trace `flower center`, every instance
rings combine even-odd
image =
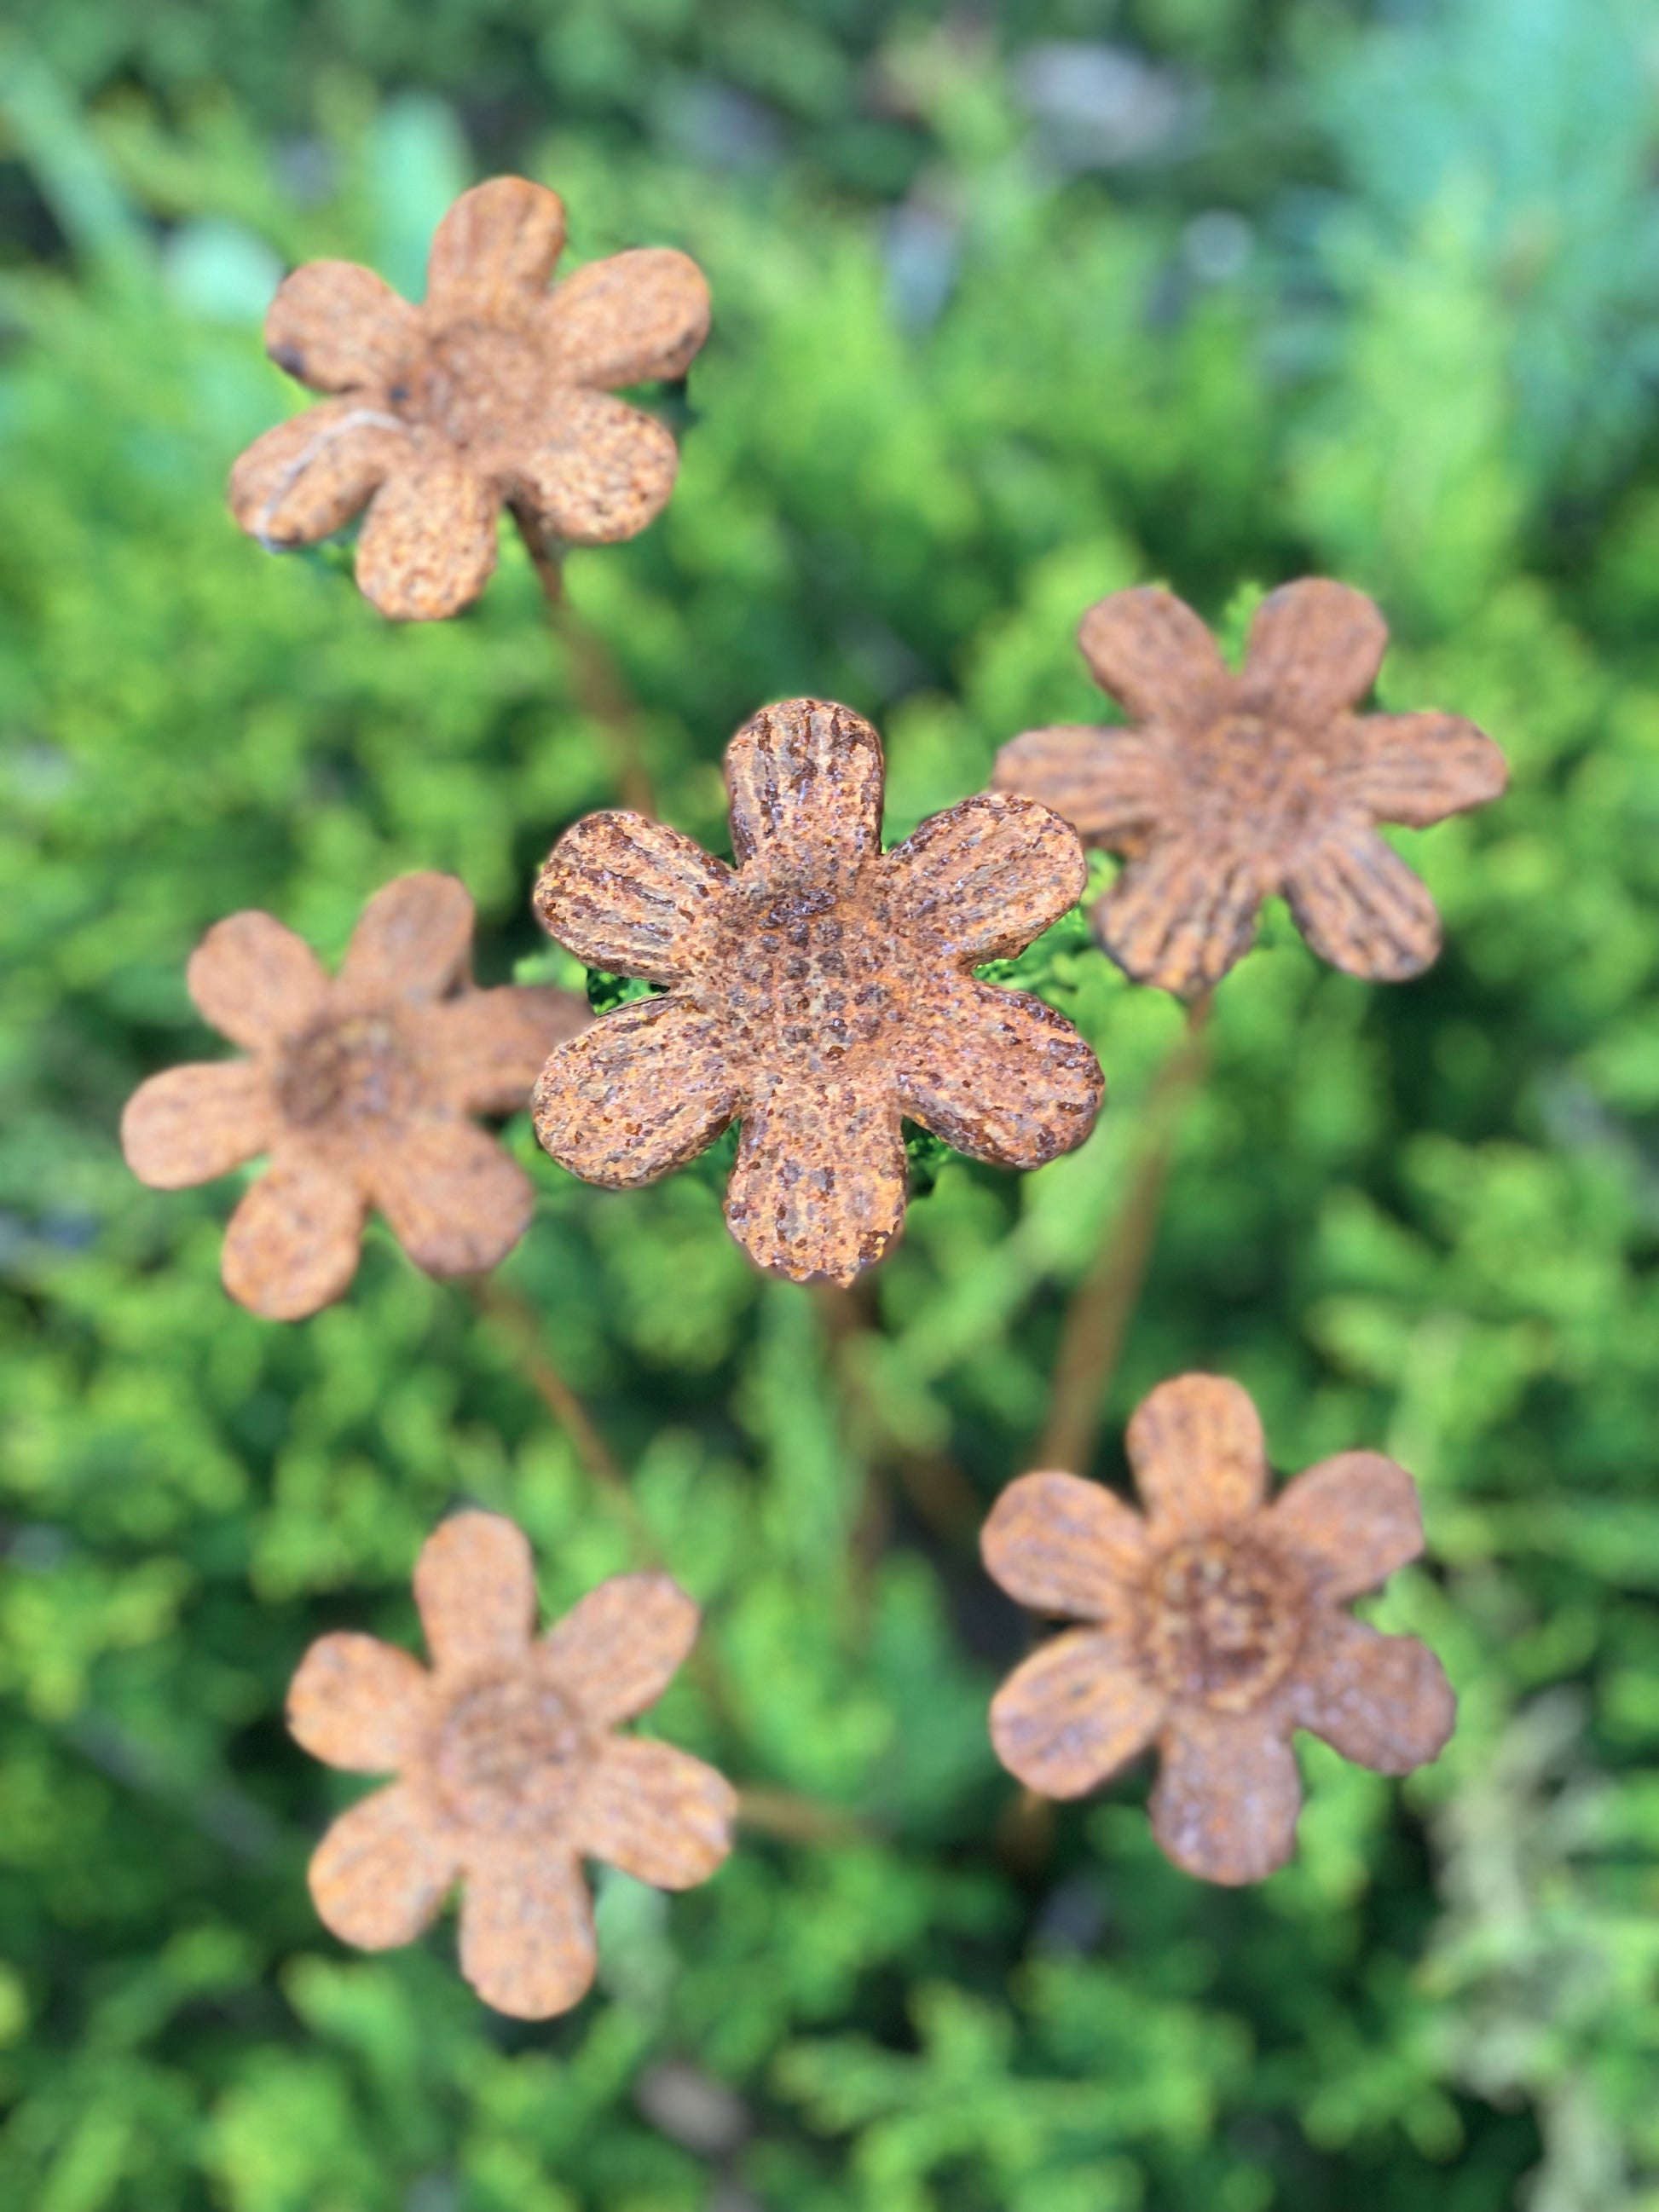
[[[421,366],[406,386],[395,387],[391,397],[415,419],[428,424],[457,447],[475,447],[519,441],[526,424],[540,412],[550,382],[546,365],[528,335],[488,323],[466,321],[452,325],[433,335]]]
[[[1192,771],[1187,796],[1188,806],[1229,842],[1294,839],[1327,802],[1333,773],[1340,763],[1336,724],[1327,736],[1273,719],[1242,712],[1226,714],[1184,744]]]
[[[880,1054],[903,984],[878,872],[847,891],[817,888],[766,894],[747,910],[720,970],[730,995],[721,1000],[734,1051],[757,1069],[823,1081],[841,1080]]]
[[[435,1762],[440,1789],[455,1814],[468,1826],[502,1832],[555,1823],[570,1810],[587,1758],[586,1742],[574,1710],[557,1692],[526,1670],[483,1685],[458,1700],[442,1726]]]
[[[1247,1711],[1279,1681],[1293,1661],[1300,1639],[1300,1586],[1285,1563],[1268,1549],[1245,1538],[1211,1535],[1174,1546],[1157,1562],[1148,1580],[1143,1635],[1146,1657],[1154,1678],[1174,1697],[1200,1701],[1220,1711]]]
[[[410,1073],[394,1023],[382,1014],[361,1014],[326,1022],[289,1045],[278,1078],[279,1099],[285,1119],[294,1127],[385,1120],[398,1111],[407,1097]]]

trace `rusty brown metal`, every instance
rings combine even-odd
[[[1270,1500],[1263,1432],[1251,1400],[1236,1382],[1195,1373],[1159,1385],[1135,1413],[1126,1441],[1145,1516],[1101,1486],[1063,1472],[1028,1474],[1003,1492],[981,1534],[987,1570],[1016,1600],[1043,1615],[1084,1623],[1045,1644],[1006,1680],[992,1704],[991,1732],[999,1759],[1026,1786],[1054,1799],[1084,1796],[1154,1745],[1161,1765],[1151,1805],[1154,1837],[1174,1864],[1200,1878],[1231,1886],[1263,1879],[1291,1857],[1302,1794],[1291,1733],[1308,1729],[1355,1763],[1398,1776],[1436,1758],[1452,1733],[1456,1702],[1437,1658],[1415,1638],[1383,1636],[1350,1618],[1346,1605],[1420,1553],[1424,1539],[1415,1484],[1403,1468],[1375,1453],[1346,1453],[1310,1468]]]
[[[672,434],[657,418],[613,397],[611,387],[680,376],[708,335],[708,285],[691,258],[667,247],[632,250],[590,264],[548,290],[566,228],[558,195],[522,179],[506,176],[469,191],[446,215],[432,243],[426,301],[413,307],[367,269],[336,260],[304,264],[284,280],[266,319],[270,356],[301,382],[335,398],[269,432],[239,458],[230,477],[230,505],[240,526],[274,550],[316,541],[368,507],[356,561],[359,586],[382,613],[395,620],[441,620],[475,600],[495,566],[499,511],[510,507],[540,558],[554,545],[610,544],[636,535],[660,512],[672,489],[679,459]]]
[[[663,985],[663,994],[623,1005],[553,1054],[536,1089],[534,1115],[540,1141],[559,1163],[589,1181],[618,1189],[649,1182],[693,1158],[735,1119],[743,1131],[725,1208],[731,1230],[757,1264],[799,1279],[847,1283],[884,1255],[902,1231],[906,1200],[902,1118],[916,1120],[960,1151],[1003,1167],[1035,1168],[1083,1141],[1098,1114],[1104,1084],[1095,1056],[1069,1023],[1036,998],[976,980],[973,966],[1020,951],[1077,901],[1085,878],[1077,833],[1047,807],[1019,797],[981,793],[931,818],[890,854],[879,843],[884,764],[877,732],[845,707],[807,698],[767,708],[740,729],[726,752],[735,870],[668,827],[622,811],[586,817],[561,838],[538,880],[534,903],[548,931],[587,963]]]
[[[431,1923],[450,1888],[462,1883],[459,1945],[462,1971],[486,2004],[518,2018],[544,2019],[574,2007],[589,1989],[597,1966],[592,1902],[580,1861],[596,1857],[659,1888],[679,1890],[708,1879],[730,1853],[737,1794],[715,1770],[672,1746],[616,1732],[659,1698],[693,1646],[701,1618],[694,1602],[665,1575],[623,1574],[599,1586],[539,1639],[532,1554],[521,1530],[501,1516],[471,1510],[444,1522],[422,1549],[414,1586],[432,1664],[429,1671],[404,1650],[351,1632],[326,1635],[308,1650],[289,1687],[288,1727],[302,1747],[329,1765],[398,1778],[333,1822],[312,1859],[308,1881],[320,1918],[343,1942],[372,1951],[410,1942]]]
[[[1343,970],[1376,981],[1402,981],[1430,965],[1441,948],[1440,921],[1429,892],[1376,830],[1380,822],[1421,828],[1501,796],[1508,775],[1500,750],[1469,721],[1436,713],[1361,715],[1353,710],[1373,684],[1388,641],[1376,606],[1357,590],[1312,578],[1271,593],[1255,616],[1243,672],[1232,674],[1200,617],[1165,590],[1140,586],[1105,598],[1085,615],[1079,639],[1097,681],[1129,712],[1128,728],[1063,726],[1028,732],[1002,747],[993,782],[1044,800],[1073,823],[1087,842],[1122,855],[1127,865],[1091,917],[1099,942],[1131,976],[1190,999],[1212,988],[1252,945],[1261,900],[1282,894],[1312,950]]]
[[[149,1079],[129,1100],[121,1125],[125,1158],[142,1182],[169,1190],[198,1184],[266,1153],[270,1165],[240,1200],[228,1229],[222,1266],[227,1290],[247,1308],[270,1319],[300,1319],[343,1294],[356,1272],[366,1212],[378,1206],[415,1264],[436,1275],[475,1273],[496,1265],[529,1224],[534,1193],[523,1170],[470,1116],[520,1110],[550,1049],[590,1018],[584,999],[544,987],[474,988],[470,972],[474,908],[464,886],[452,876],[417,872],[388,884],[365,907],[338,977],[331,979],[307,945],[269,915],[248,910],[216,924],[191,958],[188,987],[205,1020],[248,1052],[250,1058],[179,1066]]]

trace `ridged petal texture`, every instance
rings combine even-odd
[[[330,396],[321,405],[264,434],[234,465],[228,497],[238,524],[272,551],[316,542],[364,514],[356,567],[361,589],[384,616],[397,621],[444,620],[480,595],[495,566],[499,513],[508,506],[541,559],[567,544],[606,544],[635,536],[659,514],[673,488],[679,458],[673,434],[655,417],[611,395],[616,387],[682,377],[708,332],[708,288],[695,262],[674,248],[638,248],[588,264],[548,289],[566,234],[558,195],[524,179],[503,176],[465,193],[442,219],[431,246],[426,301],[412,307],[368,270],[337,260],[304,264],[284,280],[265,321],[270,356],[299,381]]]
[[[128,1164],[144,1182],[167,1190],[203,1182],[267,1154],[269,1168],[242,1195],[226,1232],[222,1274],[233,1297],[268,1319],[300,1320],[343,1294],[356,1273],[366,1213],[378,1207],[415,1264],[436,1275],[476,1273],[496,1265],[526,1231],[533,1206],[533,1188],[520,1165],[468,1117],[521,1109],[549,1050],[587,1025],[586,1000],[547,988],[476,988],[470,979],[474,908],[465,886],[450,876],[422,872],[397,878],[368,902],[337,978],[331,978],[306,944],[269,915],[246,911],[215,924],[189,962],[188,988],[204,1018],[248,1052],[249,1058],[175,1067],[149,1079],[126,1104],[121,1132]]]
[[[1129,729],[1068,725],[1024,732],[1001,749],[994,783],[1042,800],[1126,865],[1091,917],[1097,940],[1131,976],[1190,999],[1208,992],[1251,947],[1263,898],[1283,895],[1312,950],[1340,969],[1374,981],[1404,981],[1431,964],[1441,947],[1440,922],[1430,894],[1375,829],[1382,822],[1421,828],[1501,796],[1508,774],[1499,749],[1471,723],[1439,713],[1364,715],[1357,710],[1376,678],[1388,639],[1382,614],[1364,594],[1326,579],[1304,579],[1272,593],[1256,611],[1242,672],[1231,672],[1200,617],[1165,590],[1144,586],[1115,593],[1087,611],[1079,639],[1096,680],[1131,716]]]
[[[913,1118],[961,1152],[1003,1167],[1036,1168],[1083,1141],[1099,1112],[1104,1082],[1094,1054],[1070,1024],[1038,1000],[976,980],[974,965],[1019,951],[1077,901],[1085,877],[1078,834],[1047,806],[1006,794],[979,794],[933,817],[890,853],[880,846],[884,760],[877,732],[844,706],[804,698],[765,709],[738,731],[726,756],[735,869],[712,859],[678,832],[628,812],[591,815],[564,834],[543,871],[534,902],[549,933],[587,963],[651,981],[660,994],[624,1004],[551,1055],[537,1086],[533,1112],[540,1141],[569,1170],[612,1189],[647,1183],[694,1158],[736,1119],[742,1129],[725,1209],[732,1231],[757,1264],[797,1279],[848,1283],[888,1252],[902,1230],[907,1194],[902,1121]]]
[[[1376,1454],[1354,1451],[1320,1463],[1267,1501],[1267,1464],[1260,1419],[1248,1395],[1232,1381],[1194,1373],[1160,1384],[1134,1413],[1126,1441],[1146,1517],[1102,1486],[1060,1471],[1025,1474],[1001,1494],[981,1533],[986,1568],[1011,1596],[1042,1614],[1085,1623],[1039,1646],[999,1690],[991,1707],[991,1737],[1001,1762],[1030,1789],[1058,1799],[1085,1796],[1153,1745],[1160,1765],[1150,1805],[1154,1837],[1174,1864],[1202,1879],[1232,1886],[1263,1879],[1291,1856],[1302,1791],[1291,1734],[1304,1728],[1357,1764],[1400,1776],[1436,1758],[1453,1731],[1456,1702],[1437,1658],[1417,1638],[1384,1636],[1348,1617],[1345,1604],[1418,1555],[1424,1539],[1415,1485],[1403,1468]]]
[[[494,1514],[468,1510],[442,1523],[422,1549],[414,1588],[432,1663],[429,1669],[403,1650],[348,1632],[324,1637],[306,1653],[289,1692],[289,1727],[307,1751],[335,1767],[398,1777],[349,1809],[325,1834],[310,1864],[310,1886],[320,1917],[343,1942],[371,1949],[410,1942],[422,1933],[458,1880],[462,1886],[459,1952],[463,1972],[488,2005],[521,2019],[544,2019],[575,2006],[590,1988],[598,1962],[592,1905],[580,1860],[597,1857],[662,1889],[683,1889],[709,1878],[730,1854],[736,1795],[719,1772],[675,1747],[614,1733],[660,1696],[696,1640],[698,1608],[665,1575],[623,1575],[602,1583],[539,1638],[531,1547],[517,1526]]]

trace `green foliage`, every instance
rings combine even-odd
[[[1056,161],[1020,58],[1035,40],[1097,34],[1096,11],[1034,3],[1008,15],[1004,40],[854,3],[26,7],[0,53],[0,211],[18,218],[0,282],[0,2201],[46,2212],[1540,2212],[1659,2204],[1659,466],[1649,427],[1652,106],[1631,56],[1658,28],[1650,5],[1470,0],[1382,29],[1311,1],[1155,0],[1121,14],[1182,94],[1175,135],[1136,160]],[[939,1509],[942,1463],[981,1510],[1030,1462],[1066,1300],[1127,1191],[1179,1012],[1089,946],[1079,917],[998,973],[1077,1019],[1109,1075],[1109,1107],[1079,1153],[1022,1181],[918,1146],[904,1245],[846,1316],[806,1292],[757,1280],[720,1220],[721,1155],[648,1192],[602,1194],[537,1153],[521,1121],[507,1140],[532,1168],[538,1218],[503,1273],[626,1466],[654,1545],[703,1605],[721,1682],[677,1684],[662,1733],[714,1759],[745,1788],[819,1801],[824,1832],[750,1833],[707,1889],[672,1899],[607,1880],[597,1994],[568,2021],[526,2031],[483,2014],[453,1966],[453,1930],[384,1959],[345,1954],[317,1926],[302,1884],[322,1825],[353,1793],[281,1727],[283,1686],[307,1640],[356,1626],[412,1644],[410,1566],[434,1518],[458,1501],[510,1510],[531,1531],[550,1609],[630,1561],[629,1529],[533,1389],[514,1328],[463,1291],[415,1274],[387,1237],[343,1304],[299,1328],[270,1327],[231,1305],[216,1281],[233,1188],[140,1190],[119,1162],[120,1103],[144,1073],[216,1049],[183,988],[185,957],[220,915],[262,905],[336,956],[364,896],[412,866],[458,872],[478,897],[481,975],[581,981],[526,908],[536,866],[582,811],[616,800],[532,576],[509,537],[491,590],[466,618],[428,629],[382,624],[332,556],[272,561],[223,512],[230,459],[296,401],[259,352],[258,322],[283,264],[326,252],[374,260],[405,286],[459,182],[512,160],[557,183],[580,258],[647,240],[692,250],[710,272],[716,331],[689,382],[684,469],[659,525],[626,548],[576,556],[574,605],[604,637],[639,703],[644,753],[666,817],[719,849],[720,754],[761,701],[811,690],[870,713],[889,740],[889,835],[980,787],[1000,742],[1103,709],[1071,643],[1091,599],[1163,578],[1237,641],[1258,586],[1340,573],[1385,601],[1388,706],[1442,706],[1479,720],[1509,752],[1511,797],[1488,814],[1401,840],[1442,905],[1448,951],[1429,976],[1398,989],[1322,970],[1279,914],[1224,989],[1095,1473],[1121,1474],[1121,1423],[1153,1382],[1197,1365],[1236,1374],[1261,1405],[1276,1464],[1374,1444],[1424,1486],[1431,1563],[1399,1579],[1378,1616],[1443,1652],[1462,1698],[1444,1758],[1403,1785],[1310,1749],[1298,1863],[1258,1892],[1209,1892],[1156,1855],[1135,1777],[1035,1826],[983,1728],[994,1681],[1025,1648],[959,1519]],[[743,2140],[713,2144],[659,2094],[667,2067],[691,2062],[743,2098]]]

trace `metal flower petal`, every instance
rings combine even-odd
[[[1079,902],[1086,881],[1086,862],[1074,830],[1051,808],[1013,793],[977,794],[929,818],[889,855],[887,863],[902,920],[920,940],[951,957],[983,962],[1019,952]]]
[[[589,264],[558,284],[538,312],[542,348],[562,377],[601,388],[680,377],[707,337],[711,312],[708,283],[696,261],[675,249],[659,247],[635,249]]]
[[[503,493],[539,541],[560,541],[571,545],[604,545],[632,538],[654,520],[672,495],[680,461],[673,434],[655,417],[605,392],[556,388],[525,428],[501,473]]]
[[[1208,629],[1189,607],[1166,590],[1155,586],[1136,586],[1112,594],[1090,608],[1082,618],[1078,641],[1097,682],[1137,719],[1151,722],[1210,714],[1220,702],[1229,674]]]
[[[282,283],[264,321],[265,346],[272,360],[288,374],[314,390],[336,392],[380,389],[407,373],[423,342],[419,313],[370,270],[343,260],[321,260],[296,268]]]
[[[553,1048],[586,1030],[592,1018],[585,997],[551,986],[505,986],[489,989],[468,990],[432,1006],[422,1016],[418,1035],[439,1092],[455,1113],[508,1115],[526,1108],[538,1075]]]
[[[1357,758],[1347,772],[1347,787],[1353,799],[1376,820],[1419,829],[1502,797],[1508,785],[1508,766],[1499,748],[1470,721],[1450,714],[1418,713],[1364,716],[1356,725]]]
[[[482,592],[496,565],[500,494],[463,460],[447,450],[418,452],[388,477],[374,496],[357,547],[355,572],[360,588],[384,616],[400,622],[444,619],[469,605]]]
[[[584,1781],[581,1800],[572,1826],[572,1837],[583,1855],[601,1860],[640,1881],[669,1891],[684,1889],[708,1879],[731,1853],[738,1795],[721,1775],[696,1758],[664,1742],[614,1736],[605,1741]]]
[[[415,1570],[415,1595],[433,1664],[441,1675],[475,1674],[520,1661],[529,1646],[535,1625],[537,1598],[530,1547],[521,1530],[501,1515],[465,1510],[441,1523],[423,1546]]]
[[[1154,1536],[1214,1528],[1241,1519],[1262,1504],[1267,1480],[1266,1448],[1260,1419],[1247,1392],[1231,1379],[1191,1373],[1161,1384],[1139,1406],[1127,1427],[1126,1448]]]
[[[428,256],[425,312],[428,322],[438,325],[471,319],[486,322],[527,323],[539,307],[566,237],[563,203],[552,190],[519,177],[494,178],[465,192],[445,214],[435,232]]]
[[[1299,1770],[1280,1722],[1273,1712],[1218,1713],[1187,1707],[1172,1715],[1160,1739],[1160,1766],[1149,1805],[1156,1841],[1175,1865],[1202,1880],[1237,1887],[1264,1879],[1286,1863],[1293,1852],[1302,1794]]]
[[[742,1099],[719,1021],[671,997],[632,1001],[605,1015],[550,1057],[532,1097],[537,1137],[551,1157],[568,1170],[606,1188],[629,1188],[647,1183],[698,1157],[732,1121]]]
[[[902,1112],[962,1153],[1004,1167],[1031,1170],[1075,1147],[1093,1127],[1103,1098],[1103,1076],[1092,1052],[1065,1018],[1032,995],[957,975],[927,984],[896,1054],[896,1083]]]
[[[541,1640],[548,1670],[592,1723],[607,1726],[638,1716],[659,1698],[696,1643],[701,1616],[696,1603],[665,1574],[638,1573],[613,1577],[586,1595]]]
[[[186,988],[204,1020],[228,1039],[250,1049],[270,1046],[304,1030],[318,1019],[326,1007],[331,985],[325,970],[306,942],[266,913],[251,909],[233,915],[213,925],[191,955],[186,968]]]
[[[180,1066],[149,1079],[128,1101],[122,1117],[121,1140],[126,1164],[141,1182],[155,1188],[175,1189],[193,1186],[229,1171],[269,1149],[279,1124],[277,1108],[265,1070],[249,1060]]]
[[[824,1280],[845,1285],[884,1256],[901,1231],[906,1204],[906,1161],[898,1108],[878,1091],[855,1085],[786,1080],[744,1104],[738,1157],[726,1189],[726,1218],[732,1232],[757,1265],[799,1281]]]
[[[362,1949],[378,1951],[410,1943],[429,1925],[461,1869],[453,1844],[433,1829],[418,1791],[400,1781],[372,1794],[337,1820],[326,1832],[309,1863],[308,1885],[320,1919],[341,1941]]]
[[[481,1273],[499,1264],[526,1231],[534,1212],[535,1190],[524,1170],[490,1137],[466,1120],[447,1115],[412,1118],[371,1158],[364,1170],[368,1189],[411,1261],[429,1273],[442,1276]]]
[[[1101,945],[1130,976],[1188,1000],[1212,988],[1252,946],[1263,891],[1259,863],[1254,856],[1220,847],[1206,849],[1174,836],[1159,839],[1144,856],[1131,859],[1115,884],[1094,907],[1093,917]]]
[[[715,933],[726,918],[732,872],[680,832],[630,811],[605,811],[585,817],[562,835],[544,867],[532,896],[535,910],[550,933],[588,965],[666,984],[694,975],[713,955]]]
[[[981,1533],[981,1550],[988,1571],[1014,1600],[1040,1613],[1095,1623],[1122,1620],[1128,1612],[1133,1589],[1147,1568],[1152,1547],[1140,1515],[1102,1486],[1061,1471],[1024,1474],[1001,1492]]]
[[[1027,1786],[1051,1797],[1067,1799],[1085,1795],[1140,1753],[1155,1737],[1168,1709],[1168,1696],[1140,1672],[1130,1650],[1115,1636],[1096,1629],[1070,1631],[1044,1645],[1011,1674],[994,1699],[989,1717],[992,1740],[1000,1762]]]
[[[879,856],[885,766],[879,738],[871,725],[843,706],[816,699],[800,699],[763,709],[737,732],[726,753],[733,848],[740,866],[767,887],[780,890],[846,884]]]
[[[1438,913],[1426,888],[1376,831],[1351,821],[1337,826],[1287,872],[1285,888],[1293,916],[1311,948],[1334,967],[1369,981],[1407,981],[1433,963],[1443,942]]]
[[[1264,712],[1317,726],[1342,714],[1364,697],[1375,681],[1388,645],[1388,627],[1374,601],[1351,587],[1329,580],[1315,578],[1291,582],[1267,596],[1251,623],[1242,689],[1245,702]]]
[[[1428,1647],[1413,1637],[1388,1636],[1345,1617],[1335,1615],[1324,1622],[1292,1680],[1287,1703],[1297,1723],[1321,1737],[1347,1759],[1381,1773],[1402,1776],[1437,1759],[1454,1732],[1457,1701],[1441,1662]]]
[[[460,1916],[461,1971],[484,2003],[511,2017],[538,2021],[565,2012],[579,2003],[592,1984],[598,1963],[592,1900],[574,1849],[514,1842],[491,1844],[469,1853]]]
[[[390,475],[410,465],[413,452],[407,427],[384,408],[356,398],[332,400],[270,428],[238,458],[228,485],[230,507],[239,526],[272,551],[315,543],[341,529],[364,507]]]
[[[1170,777],[1164,750],[1150,737],[1134,731],[1076,725],[1038,728],[1015,738],[1000,748],[992,780],[995,789],[1033,794],[1073,824],[1080,835],[1105,842],[1147,836],[1171,805]]]
[[[1295,1478],[1273,1502],[1267,1516],[1277,1538],[1294,1547],[1312,1565],[1322,1592],[1334,1599],[1346,1599],[1380,1587],[1391,1573],[1421,1555],[1424,1543],[1422,1513],[1415,1481],[1404,1468],[1380,1454],[1356,1450],[1322,1462]]]
[[[268,1320],[304,1319],[338,1297],[349,1285],[359,1262],[365,1200],[353,1176],[302,1152],[279,1153],[266,1173],[245,1194],[231,1218],[222,1253],[222,1275],[225,1288],[238,1302]]]
[[[367,1635],[342,1631],[323,1637],[309,1647],[289,1686],[285,1718],[290,1735],[313,1756],[334,1767],[365,1773],[395,1773],[422,1750],[434,1719],[435,1702],[431,1676],[410,1653]]]

